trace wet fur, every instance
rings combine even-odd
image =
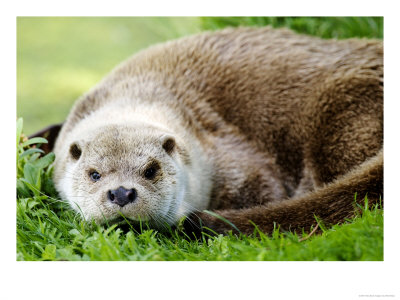
[[[276,222],[285,230],[303,228],[308,231],[315,222],[316,215],[327,223],[337,223],[354,214],[354,193],[360,203],[367,193],[370,203],[377,203],[383,196],[383,51],[382,41],[353,39],[340,41],[327,40],[296,34],[286,29],[257,28],[240,28],[201,34],[154,46],[137,54],[120,65],[107,77],[76,103],[60,133],[55,150],[60,160],[72,141],[71,136],[78,125],[101,109],[123,111],[125,107],[133,107],[148,117],[160,120],[178,139],[182,151],[176,154],[186,167],[191,166],[201,154],[192,152],[195,147],[207,160],[201,165],[196,184],[202,185],[204,181],[212,181],[201,191],[207,198],[203,205],[193,204],[194,209],[210,209],[229,220],[246,234],[254,231],[253,221],[263,232],[271,232]],[[190,219],[223,234],[232,229],[230,225],[203,212],[194,210]],[[56,167],[56,185],[66,167],[60,161]],[[104,125],[104,121],[96,117],[93,124]]]

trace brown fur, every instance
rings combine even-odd
[[[147,103],[159,103],[170,108],[180,116],[182,126],[200,141],[214,166],[213,183],[209,208],[232,222],[245,234],[254,231],[253,221],[263,232],[271,232],[276,222],[283,230],[303,228],[307,230],[316,223],[314,215],[329,223],[340,222],[354,213],[354,193],[360,202],[367,193],[370,203],[376,203],[383,195],[383,51],[381,41],[352,39],[339,41],[322,39],[296,34],[284,29],[276,30],[269,28],[239,28],[197,35],[155,46],[136,55],[118,67],[96,87],[75,105],[60,134],[61,141],[78,122],[116,97],[140,98]],[[223,233],[232,229],[229,225],[205,213],[198,212],[204,226]]]

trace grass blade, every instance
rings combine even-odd
[[[25,147],[32,144],[39,144],[48,143],[48,141],[44,138],[40,137],[36,137],[31,139],[30,139],[26,141],[23,143],[22,143],[21,147]]]

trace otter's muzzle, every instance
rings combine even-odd
[[[129,203],[130,203],[134,202],[137,197],[137,193],[135,189],[131,189],[127,190],[122,186],[115,190],[109,190],[107,194],[108,199],[113,203],[114,203],[122,207]]]

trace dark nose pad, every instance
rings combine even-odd
[[[108,191],[107,195],[109,200],[113,203],[117,204],[122,207],[129,203],[134,202],[137,196],[137,193],[135,189],[130,189],[128,190],[123,187],[119,187],[118,189]]]

